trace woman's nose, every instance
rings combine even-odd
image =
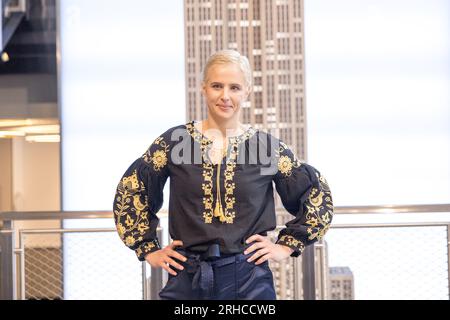
[[[223,89],[222,93],[222,97],[220,98],[224,101],[226,101],[230,100],[229,96],[229,92],[228,89],[224,88],[226,89]]]

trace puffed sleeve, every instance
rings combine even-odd
[[[139,260],[144,261],[144,257],[148,254],[161,248],[157,237],[156,230],[158,225],[159,219],[156,214],[160,209],[163,203],[163,189],[169,174],[168,168],[169,146],[162,136],[154,141],[143,156],[134,161],[124,174],[117,187],[113,207],[114,217],[116,228],[121,239],[127,247],[134,250]]]
[[[333,207],[332,198],[329,186],[324,176],[314,167],[306,163],[301,163],[295,156],[287,145],[280,141],[280,148],[276,151],[278,160],[278,170],[274,177],[276,189],[286,210],[296,218],[286,223],[286,227],[280,231],[276,243],[290,247],[294,250],[291,256],[296,257],[302,253],[306,246],[314,243],[322,238],[329,228],[333,215]]]

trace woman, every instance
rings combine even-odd
[[[234,50],[225,50],[212,55],[205,66],[203,74],[202,91],[208,110],[207,118],[200,122],[194,121],[169,129],[154,141],[142,157],[138,158],[125,173],[118,186],[114,206],[114,215],[118,233],[126,245],[135,251],[140,261],[146,261],[153,267],[161,267],[169,272],[169,280],[159,295],[163,299],[276,299],[272,275],[267,260],[281,261],[291,256],[296,257],[301,254],[305,247],[323,237],[331,222],[333,211],[331,194],[325,178],[313,167],[298,160],[284,143],[265,132],[244,126],[239,120],[242,105],[248,97],[252,87],[252,77],[248,59]],[[168,246],[161,248],[156,235],[158,220],[157,213],[163,203],[163,187],[170,176],[169,223],[169,233],[174,241]],[[279,233],[276,243],[272,243],[266,236],[268,231],[275,229],[276,223],[272,181],[286,210],[295,216]]]

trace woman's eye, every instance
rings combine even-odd
[[[234,86],[230,88],[234,91],[239,91],[240,89],[240,87]]]

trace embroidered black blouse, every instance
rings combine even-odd
[[[221,163],[213,164],[210,160],[208,151],[212,145],[212,141],[200,132],[192,122],[171,128],[157,138],[143,155],[132,163],[119,183],[113,205],[114,217],[118,233],[125,245],[134,250],[139,260],[144,261],[145,255],[161,248],[155,232],[159,221],[157,214],[163,204],[163,187],[170,176],[169,221],[169,232],[172,239],[183,241],[183,247],[193,251],[204,251],[211,243],[219,244],[222,253],[237,253],[243,251],[246,239],[254,234],[267,235],[267,231],[276,229],[273,182],[286,210],[295,217],[279,232],[277,243],[293,248],[293,257],[300,255],[306,246],[322,238],[328,229],[333,215],[333,205],[329,186],[321,173],[309,164],[300,162],[286,144],[267,133],[250,127],[242,135],[229,138],[228,149]]]

